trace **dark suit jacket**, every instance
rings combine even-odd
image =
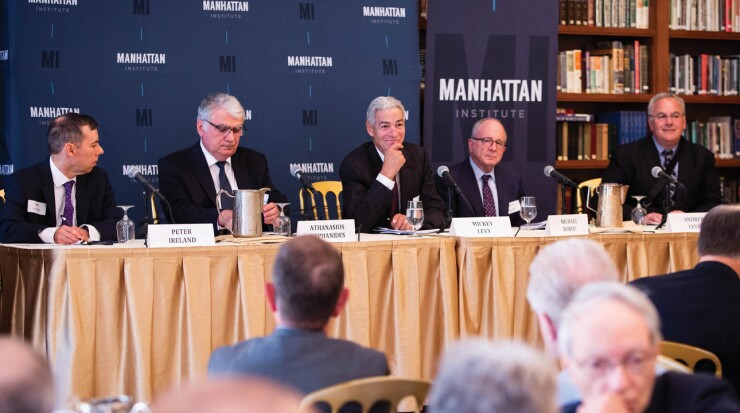
[[[731,383],[740,394],[740,277],[729,267],[717,261],[700,262],[695,268],[667,275],[648,277],[635,280],[631,283],[645,291],[656,307],[661,317],[661,327],[665,339],[688,344],[703,348],[716,354],[722,363],[723,375]]]
[[[210,376],[231,374],[258,375],[293,387],[303,392],[308,393],[349,380],[389,374],[386,358],[384,354],[349,341],[329,338],[322,332],[278,328],[269,336],[250,339],[231,346],[218,348],[212,354],[209,361],[208,370]]]
[[[450,173],[463,194],[470,202],[473,209],[456,193],[452,192],[453,213],[455,217],[481,217],[485,216],[481,193],[469,157],[450,168]],[[522,187],[522,180],[520,176],[500,166],[496,166],[493,171],[499,204],[498,216],[505,216],[508,212],[508,206],[510,202],[518,200],[524,195]],[[445,204],[445,211],[449,210],[449,203],[447,193],[448,186],[442,178],[436,177],[437,189]],[[517,212],[508,214],[512,224],[516,226],[525,223]]]
[[[6,191],[6,202],[0,216],[0,243],[42,243],[38,233],[49,227],[55,227],[57,216],[54,192],[54,184],[48,158],[38,164],[19,170],[10,177]],[[123,215],[122,211],[116,206],[113,191],[106,172],[98,167],[94,167],[91,172],[77,177],[76,184],[76,204],[75,213],[78,226],[91,225],[100,232],[101,240],[117,240],[115,225]],[[46,203],[46,215],[27,212],[29,200]]]
[[[343,186],[343,217],[355,220],[357,227],[361,226],[361,232],[370,232],[377,227],[391,227],[388,219],[390,214],[392,191],[375,179],[382,168],[382,162],[373,142],[371,141],[363,144],[349,153],[341,163],[339,172]],[[444,225],[443,202],[436,191],[432,172],[425,151],[420,146],[404,142],[403,154],[407,160],[400,172],[400,198],[399,213],[405,214],[407,202],[419,195],[424,208],[424,221],[422,228],[440,228]]]
[[[682,147],[678,162],[678,181],[686,187],[686,191],[683,203],[675,205],[673,209],[678,209],[687,212],[704,212],[722,203],[718,172],[715,166],[714,155],[704,147],[690,142],[682,138],[679,144]],[[648,195],[659,179],[652,177],[651,171],[654,166],[661,166],[660,156],[655,146],[652,136],[648,136],[637,141],[619,146],[611,156],[610,162],[602,177],[602,182],[609,182],[629,185],[624,211],[624,219],[629,221],[631,210],[637,203],[629,197],[633,195]],[[649,212],[658,212],[663,213],[663,203],[664,195],[662,190],[648,209]],[[676,196],[677,202],[681,198]]]
[[[672,372],[667,372],[656,378],[655,385],[650,403],[645,411],[647,413],[722,413],[740,412],[740,406],[733,390],[726,382],[708,374],[688,374]],[[562,407],[562,413],[576,413],[579,402]]]
[[[158,161],[160,191],[170,203],[175,223],[213,223],[215,232],[217,225],[216,189],[199,141],[195,145],[163,157]],[[239,189],[259,189],[265,187],[271,188],[269,195],[269,202],[286,202],[287,198],[275,188],[269,175],[267,160],[263,154],[240,146],[231,158],[231,163],[237,183]],[[171,217],[167,213],[168,219],[172,222]]]

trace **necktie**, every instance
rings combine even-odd
[[[488,181],[492,176],[487,174],[482,176],[483,183],[482,187],[483,203],[485,215],[488,217],[497,216],[494,199],[493,198],[492,192],[488,184]]]
[[[399,213],[398,192],[398,184],[396,181],[395,183],[392,190],[392,196],[390,212],[390,217],[388,217],[392,220],[395,215],[395,214]]]
[[[673,150],[665,150],[661,152],[664,157],[663,169],[668,173],[668,166],[672,159],[674,153]],[[671,203],[672,205],[676,187],[677,186],[673,183],[669,183],[669,187]],[[671,175],[675,177],[676,176],[675,171],[675,166],[670,172]]]
[[[63,225],[74,226],[74,207],[72,201],[72,189],[76,181],[70,180],[63,184],[65,191],[64,208],[62,216]]]
[[[230,194],[232,194],[232,189],[225,172],[225,161],[219,161],[215,163],[219,169],[219,185],[221,190],[226,190]],[[229,210],[233,209],[233,198],[220,194],[221,201],[221,205],[223,209],[227,209]]]

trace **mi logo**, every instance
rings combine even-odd
[[[153,120],[152,109],[136,109],[136,127],[151,127],[153,124]]]
[[[136,15],[149,15],[150,13],[150,1],[148,0],[133,0],[133,14]]]
[[[318,126],[318,111],[314,109],[310,109],[312,110],[303,110],[302,114],[303,126]]]
[[[42,51],[41,63],[41,67],[44,68],[58,69],[60,66],[59,62],[60,60],[60,52],[51,50],[52,51]]]
[[[383,75],[390,75],[394,76],[398,75],[398,67],[397,60],[395,59],[383,59],[382,61],[383,71]]]
[[[299,19],[306,20],[315,20],[314,8],[314,4],[312,3],[299,3]]]
[[[219,56],[219,66],[220,72],[236,72],[236,55],[232,55],[228,56]]]

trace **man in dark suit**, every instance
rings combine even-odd
[[[399,230],[412,230],[411,226],[406,220],[405,213],[408,201],[417,198],[423,202],[424,216],[423,228],[441,228],[444,224],[443,203],[435,189],[434,178],[425,151],[420,146],[404,142],[405,132],[405,110],[401,102],[391,96],[380,96],[372,101],[367,110],[366,125],[367,133],[372,137],[372,141],[363,144],[349,153],[341,163],[339,172],[343,186],[343,216],[354,220],[362,232],[369,232],[378,227],[391,228]]]
[[[201,140],[192,146],[159,159],[159,173],[160,191],[168,200],[172,208],[172,217],[167,217],[177,223],[212,223],[215,231],[231,227],[233,206],[233,200],[227,196],[220,195],[223,211],[219,214],[216,202],[217,193],[223,189],[230,193],[237,189],[259,189],[265,187],[270,188],[269,201],[262,209],[264,225],[271,225],[280,213],[274,202],[286,202],[286,199],[274,186],[269,175],[267,160],[264,155],[256,151],[239,146],[240,139],[244,132],[245,110],[234,96],[222,93],[215,93],[202,100],[198,109],[196,128]]]
[[[276,330],[268,337],[255,338],[230,346],[216,349],[211,356],[208,368],[210,376],[241,374],[262,376],[294,387],[306,393],[346,381],[361,378],[389,374],[385,354],[348,341],[327,337],[324,331],[330,318],[338,315],[347,301],[349,291],[343,287],[344,277],[343,263],[337,250],[329,244],[314,236],[301,236],[282,245],[276,257],[272,276],[274,282],[266,284],[266,292],[277,323]]]
[[[47,134],[47,142],[50,153],[49,159],[19,171],[12,175],[6,190],[6,200],[0,219],[0,243],[41,243],[72,244],[81,242],[117,239],[115,225],[122,216],[122,212],[116,205],[111,184],[105,171],[96,166],[98,159],[104,152],[99,142],[98,124],[92,117],[75,113],[69,113],[56,118],[51,122]]]
[[[733,389],[724,381],[709,375],[668,372],[656,377],[655,366],[661,340],[660,321],[656,310],[648,298],[637,289],[617,282],[590,283],[578,290],[563,314],[560,326],[558,343],[562,363],[581,393],[581,401],[563,407],[563,412],[584,413],[598,412],[663,413],[694,412],[740,412],[740,407]]]
[[[519,215],[519,199],[524,195],[522,187],[522,180],[519,175],[502,167],[498,166],[506,150],[507,140],[507,134],[501,122],[494,118],[484,118],[477,121],[473,126],[471,136],[468,140],[469,158],[451,167],[450,173],[464,195],[465,200],[452,190],[452,209],[454,217],[480,217],[509,215],[512,225],[517,225],[524,222]],[[438,176],[437,181],[437,188],[442,198],[445,202],[446,210],[449,210],[448,185]]]
[[[707,211],[722,202],[718,173],[715,166],[714,155],[704,147],[681,138],[686,125],[685,104],[681,98],[671,93],[659,93],[650,100],[648,107],[648,123],[653,135],[631,143],[619,146],[611,156],[610,162],[602,177],[602,182],[625,184],[629,185],[624,211],[624,217],[627,221],[636,202],[629,198],[633,195],[650,196],[656,187],[654,196],[644,201],[649,203],[648,209],[647,223],[655,224],[661,222],[666,196],[666,187],[670,194],[670,211],[697,212]],[[669,175],[673,175],[685,188],[673,184],[660,186],[659,179],[652,177],[651,171],[654,166],[661,166]]]
[[[694,268],[667,275],[642,278],[631,283],[645,291],[656,307],[661,317],[663,335],[666,339],[703,348],[717,354],[722,364],[723,376],[740,392],[740,301],[740,205],[724,205],[713,208],[703,219],[698,242],[700,261]]]

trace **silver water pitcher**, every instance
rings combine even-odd
[[[623,221],[623,206],[629,186],[615,183],[602,183],[597,187],[589,185],[587,194],[586,207],[590,210],[596,213],[596,227],[622,227]],[[599,196],[597,210],[592,209],[589,202],[591,195],[594,189]]]
[[[222,193],[234,199],[234,204],[232,216],[232,227],[230,230],[234,237],[262,237],[262,217],[263,201],[265,194],[271,188],[262,188],[258,190],[240,189],[234,190],[232,194],[227,191],[222,189],[217,195],[217,203],[220,215],[222,210],[220,200],[220,196]]]

